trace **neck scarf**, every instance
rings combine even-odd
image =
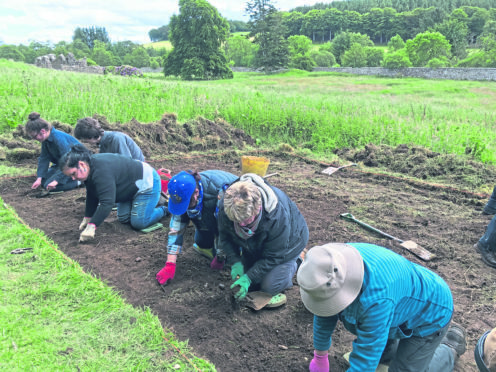
[[[193,208],[195,209],[189,209],[187,210],[187,214],[190,219],[201,219],[201,214],[203,206],[203,197],[204,193],[203,192],[203,188],[201,180],[199,182],[198,180],[199,195],[197,201],[197,205]]]
[[[258,215],[253,222],[245,226],[240,226],[239,223],[234,223],[234,226],[236,234],[241,238],[246,240],[253,236],[255,233],[258,227],[262,214],[262,208],[260,208]]]

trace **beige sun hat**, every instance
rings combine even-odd
[[[315,315],[326,317],[336,315],[352,303],[359,293],[362,286],[364,273],[363,259],[357,249],[350,245],[342,243],[329,243],[324,245],[311,248],[307,253],[298,271],[297,276],[302,301],[307,309]]]

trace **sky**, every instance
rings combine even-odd
[[[93,26],[105,28],[112,42],[129,40],[138,43],[146,43],[150,42],[148,35],[149,30],[168,24],[171,16],[179,13],[178,0],[6,0],[0,0],[0,44],[29,45],[32,41],[56,43],[60,41],[72,42],[73,31],[78,27],[84,28]],[[249,17],[245,13],[246,1],[228,0],[206,0],[216,8],[223,17],[232,20],[248,21]],[[313,0],[274,0],[272,2],[278,10],[287,11],[296,7],[331,1]]]

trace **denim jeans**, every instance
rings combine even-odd
[[[297,269],[296,259],[281,264],[274,267],[271,271],[266,274],[259,286],[259,290],[270,294],[273,296],[284,291],[284,290],[291,288],[293,284],[292,279]]]
[[[167,214],[167,208],[164,206],[157,206],[160,196],[161,186],[161,178],[155,170],[153,173],[153,188],[144,192],[136,194],[132,201],[118,203],[117,212],[118,220],[122,223],[130,223],[133,228],[140,230],[152,225],[157,222]]]
[[[214,248],[214,255],[216,254],[215,249],[215,245],[214,243],[215,237],[213,232],[206,230],[200,230],[196,229],[195,232],[194,240],[197,245],[201,248],[206,249]]]
[[[74,180],[67,176],[63,174],[61,170],[57,166],[53,165],[48,170],[46,177],[42,179],[42,187],[46,190],[47,185],[53,181],[57,178],[58,182],[56,188],[49,191],[55,192],[72,190],[78,187],[78,181]]]
[[[480,238],[478,245],[489,250],[490,251],[496,251],[496,216],[494,216],[487,226],[485,234]]]
[[[398,340],[389,340],[381,361],[387,362],[387,359],[392,359],[389,365],[389,372],[449,372],[453,371],[455,360],[455,353],[453,349],[441,342],[448,330],[450,323],[433,334],[425,337],[414,337]]]
[[[486,204],[483,211],[488,214],[496,214],[496,185],[493,190],[492,194],[490,198]]]

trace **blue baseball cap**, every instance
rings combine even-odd
[[[168,209],[171,214],[176,215],[180,215],[184,214],[187,210],[190,203],[191,198],[197,186],[195,178],[190,174],[185,171],[182,171],[173,177],[172,177],[168,184],[168,192],[170,196],[168,203]]]

